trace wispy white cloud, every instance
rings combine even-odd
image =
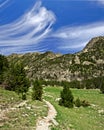
[[[104,0],[87,0],[94,3],[95,3],[99,5],[104,6]]]
[[[5,0],[2,2],[1,0],[0,7],[0,8],[4,7],[7,3],[9,3],[10,0]]]
[[[99,2],[99,3],[104,5],[104,0],[94,0],[98,2]]]
[[[26,45],[37,44],[47,36],[51,31],[51,27],[52,25],[55,21],[55,16],[53,12],[48,10],[44,7],[41,6],[41,2],[39,0],[30,11],[25,14],[20,18],[14,22],[9,24],[0,26],[0,47],[4,46],[12,46],[12,48],[14,48],[14,52],[17,48],[18,50],[18,46],[21,46],[21,51]],[[13,49],[11,51],[10,49],[10,53],[12,53]],[[4,49],[2,49],[2,51],[6,49],[8,49],[6,48]],[[35,48],[34,49],[35,51]]]
[[[64,27],[58,30],[53,34],[52,35],[52,36],[57,38],[62,40],[59,41],[61,41],[60,44],[59,49],[64,50],[62,49],[68,50],[72,49],[83,48],[88,42],[91,38],[98,36],[103,36],[104,34],[104,23],[98,22],[100,23],[95,23],[87,25],[80,26],[68,27],[69,26],[65,27]]]
[[[41,52],[45,51],[49,49],[57,50],[59,52],[67,52],[71,50],[81,50],[87,43],[91,38],[104,35],[104,23],[102,22],[95,23],[87,25],[79,26],[72,26],[74,27],[67,26],[60,28],[55,31],[52,30],[52,26],[55,22],[56,18],[54,13],[51,11],[42,6],[40,1],[38,1],[30,11],[26,13],[18,19],[15,21],[9,24],[0,26],[0,53],[7,54],[24,52],[33,51],[41,51]]]

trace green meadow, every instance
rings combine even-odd
[[[44,98],[49,101],[53,104],[57,111],[57,115],[56,120],[58,121],[59,125],[55,127],[56,126],[53,126],[52,130],[69,130],[70,127],[70,130],[103,130],[104,128],[104,95],[99,92],[101,91],[97,90],[93,90],[89,89],[90,90],[82,89],[71,89],[74,96],[74,100],[75,99],[79,97],[81,100],[85,100],[88,101],[91,105],[88,107],[82,107],[78,108],[76,107],[69,109],[71,108],[66,108],[58,105],[58,101],[60,97],[60,91],[63,89],[60,87],[45,87],[44,90]]]
[[[62,87],[44,87],[43,92],[43,98],[52,103],[56,110],[57,110],[57,114],[56,119],[59,125],[57,126],[52,125],[52,130],[99,130],[103,130],[104,128],[104,95],[100,93],[100,90],[96,89],[97,90],[88,89],[90,90],[82,89],[71,89],[72,92],[74,97],[74,100],[78,98],[78,96],[81,100],[85,100],[89,102],[90,104],[90,106],[86,107],[82,107],[76,108],[78,107],[70,108],[66,108],[62,106],[59,106],[58,102],[59,102],[60,95],[60,91],[62,91]],[[1,117],[0,122],[0,129],[3,130],[23,130],[27,129],[34,130],[36,129],[36,125],[37,119],[41,119],[43,117],[47,115],[47,111],[48,111],[46,104],[44,102],[36,101],[32,101],[31,98],[31,88],[27,94],[27,98],[26,102],[23,106],[19,106],[20,103],[25,101],[20,99],[18,95],[14,92],[5,90],[1,88],[0,89],[0,110],[1,114],[3,110],[7,110],[9,111],[5,111],[3,116]],[[14,108],[15,109],[10,109],[10,108]]]

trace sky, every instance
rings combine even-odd
[[[104,0],[0,0],[0,53],[5,55],[9,55],[13,53],[20,53],[37,52],[41,52],[52,51],[52,52],[65,54],[70,53],[74,53],[82,50],[90,40],[94,37],[100,36],[104,36]]]

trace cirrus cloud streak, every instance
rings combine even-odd
[[[4,0],[4,1],[0,3],[0,8],[4,7],[7,3],[9,3],[10,0]]]
[[[85,47],[85,46],[91,38],[98,36],[103,36],[104,34],[104,22],[91,23],[91,24],[79,26],[75,26],[69,27],[71,26],[65,26],[60,28],[55,31],[53,30],[53,26],[51,26],[55,23],[56,19],[55,14],[51,11],[46,9],[46,7],[43,7],[41,2],[39,0],[30,11],[26,13],[25,14],[15,21],[9,24],[3,25],[0,26],[0,53],[6,54],[17,53],[33,52],[37,51],[42,52],[49,50],[57,52],[67,53],[72,51],[74,52],[79,51],[83,48]],[[6,4],[6,0],[4,4],[2,2],[2,6]]]
[[[57,38],[62,40],[59,41],[61,42],[60,43],[59,49],[62,50],[79,49],[77,48],[81,49],[85,47],[85,46],[91,38],[99,36],[103,36],[104,34],[104,23],[102,22],[97,22],[99,23],[95,23],[87,25],[80,26],[68,27],[70,26],[64,27],[56,31],[52,36]]]
[[[46,8],[41,6],[41,2],[39,0],[30,11],[25,14],[20,18],[14,22],[13,22],[9,24],[0,26],[0,47],[2,50],[2,52],[7,51],[12,47],[13,48],[10,53],[11,53],[13,49],[14,52],[18,47],[22,50],[27,45],[37,44],[46,37],[51,31],[51,27],[53,23],[54,25],[55,20],[55,16],[53,12],[52,11],[48,11]],[[4,48],[2,48],[3,47],[4,45]],[[6,47],[7,45],[7,48],[5,48]],[[34,49],[35,51],[35,48]]]

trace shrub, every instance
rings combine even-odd
[[[81,100],[81,104],[83,107],[87,107],[90,106],[89,102],[85,100],[83,100],[82,102]]]
[[[26,94],[23,94],[22,96],[22,100],[26,100]]]
[[[81,105],[81,102],[79,98],[77,98],[75,102],[75,106],[78,107],[82,106]]]
[[[61,93],[61,99],[59,101],[59,105],[64,106],[70,108],[74,107],[73,106],[73,100],[74,98],[71,91],[68,86],[64,86],[63,91]]]

